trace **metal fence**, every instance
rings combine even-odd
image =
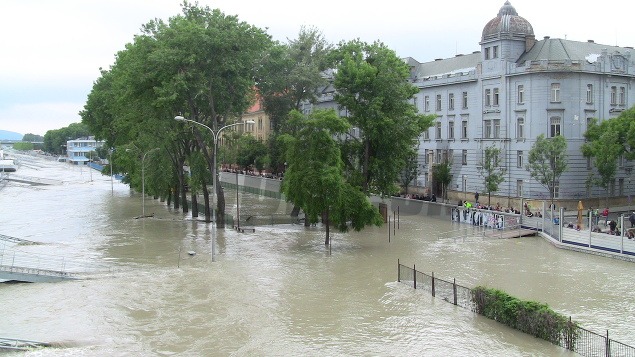
[[[456,284],[456,278],[452,282],[434,277],[434,272],[430,275],[416,270],[416,265],[411,268],[403,265],[398,260],[398,281],[419,290],[423,290],[429,293],[434,297],[438,297],[445,301],[472,311],[476,313],[476,305],[473,300],[473,290],[469,288]],[[605,356],[604,357],[614,356],[619,357],[635,357],[635,347],[620,342],[609,338],[609,332],[603,335],[578,326],[574,328],[572,335],[577,336],[572,344],[572,337],[563,334],[555,344],[584,356],[595,357]]]
[[[238,185],[238,190],[244,192],[248,193],[255,194],[267,197],[279,199],[284,199],[283,194],[279,192],[247,186]],[[229,182],[221,181],[221,185],[225,188],[229,190],[236,190],[236,184]]]

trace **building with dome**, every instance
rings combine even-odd
[[[492,198],[492,204],[517,205],[520,198],[542,200],[550,198],[548,190],[531,177],[526,169],[529,152],[540,133],[549,138],[560,134],[566,138],[568,147],[568,169],[560,178],[555,191],[556,198],[563,204],[589,198],[606,197],[606,190],[586,184],[590,173],[595,172],[591,162],[580,154],[585,132],[591,118],[605,120],[617,117],[621,112],[635,104],[635,69],[631,47],[621,47],[546,37],[536,41],[532,25],[517,12],[507,0],[494,18],[487,22],[483,29],[479,52],[421,63],[412,58],[404,59],[410,65],[412,83],[420,89],[414,100],[419,113],[437,115],[435,125],[420,137],[419,156],[419,176],[415,186],[432,188],[432,166],[447,160],[451,163],[452,181],[448,190],[450,199],[473,199],[476,191],[484,197],[484,180],[477,169],[486,148],[492,146],[500,148],[505,157],[506,178]],[[632,171],[634,162],[622,160],[609,195],[619,202],[635,194],[635,178]],[[325,102],[329,101],[330,93],[324,93]]]

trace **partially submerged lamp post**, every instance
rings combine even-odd
[[[175,120],[180,121],[190,122],[197,125],[201,126],[205,128],[211,132],[213,136],[213,163],[212,172],[213,180],[214,192],[212,196],[212,211],[213,209],[214,196],[217,191],[217,172],[216,168],[217,164],[217,152],[218,140],[220,132],[227,128],[237,126],[239,125],[252,124],[256,123],[252,120],[226,125],[220,128],[216,131],[204,124],[193,120],[188,119],[180,115],[174,118]],[[215,256],[214,247],[214,241],[212,238],[212,261],[214,261],[214,254]],[[215,213],[214,216],[214,224],[217,218]]]

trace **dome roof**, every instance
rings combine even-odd
[[[499,11],[497,17],[489,21],[484,28],[482,34],[482,41],[503,38],[524,38],[528,36],[534,36],[533,28],[529,22],[519,15],[509,1],[506,1]]]

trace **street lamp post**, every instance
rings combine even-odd
[[[226,125],[220,128],[216,131],[204,124],[193,120],[187,119],[179,115],[174,118],[175,120],[180,121],[190,122],[196,124],[205,128],[211,132],[213,136],[213,164],[212,171],[214,192],[212,196],[212,209],[214,212],[213,204],[214,200],[214,196],[217,191],[217,174],[216,170],[217,162],[217,150],[218,138],[221,131],[227,128],[240,125],[251,124],[256,123],[252,120]],[[212,239],[212,261],[214,261],[214,242]],[[214,214],[214,222],[216,222],[216,214]]]
[[[113,175],[113,168],[112,155],[114,148],[111,147],[108,151],[109,153],[109,164],[110,168],[111,186],[111,196],[114,196],[114,192]]]
[[[142,173],[142,214],[141,218],[145,218],[145,159],[148,154],[152,152],[161,149],[157,147],[146,152],[142,155],[141,163]],[[129,152],[129,149],[125,150]],[[136,147],[134,144],[132,145]]]

